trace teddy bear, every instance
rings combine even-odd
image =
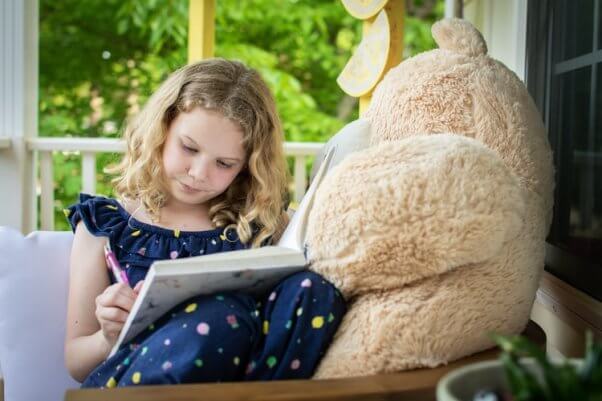
[[[485,39],[468,21],[457,19],[444,19],[434,24],[431,32],[439,48],[419,54],[391,69],[376,88],[365,117],[372,129],[368,147],[352,153],[328,173],[318,190],[308,221],[306,240],[311,269],[335,284],[348,302],[348,310],[335,337],[313,378],[352,377],[441,365],[494,346],[490,333],[507,335],[521,333],[528,321],[544,263],[545,238],[551,223],[554,187],[552,153],[540,114],[521,80],[500,62],[488,57]]]

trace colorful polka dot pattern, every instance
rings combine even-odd
[[[84,387],[103,387],[110,388],[131,385],[170,383],[190,374],[202,381],[291,379],[310,377],[331,340],[345,310],[340,296],[335,295],[336,290],[313,273],[300,273],[285,280],[273,291],[267,293],[262,304],[245,295],[217,294],[204,297],[196,297],[171,311],[152,325],[127,346],[120,349],[117,354],[99,366],[84,383]]]

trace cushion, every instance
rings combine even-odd
[[[337,147],[330,166],[332,168],[345,158],[349,154],[356,151],[369,148],[371,126],[368,120],[361,118],[346,125],[327,142],[316,156],[312,169],[310,178],[310,182],[312,181],[319,168],[324,157],[333,146]]]
[[[73,235],[69,232],[35,232],[25,237],[19,232],[9,227],[0,227],[0,330],[0,363],[4,378],[5,401],[63,400],[65,388],[80,386],[69,376],[64,363],[64,340],[68,290],[69,254]]]

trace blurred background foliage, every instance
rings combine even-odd
[[[118,137],[128,117],[138,111],[145,101],[170,72],[187,63],[188,1],[184,0],[40,0],[40,77],[39,136],[64,137]],[[240,60],[259,71],[274,93],[287,141],[303,141],[324,142],[346,123],[358,117],[357,100],[344,94],[337,85],[336,78],[361,40],[361,22],[348,14],[339,0],[218,0],[216,12],[216,56]],[[404,59],[435,46],[430,34],[430,25],[444,14],[443,0],[406,0]],[[81,186],[80,154],[58,151],[54,156],[56,230],[69,229],[60,210],[76,201]],[[110,178],[102,172],[105,166],[118,160],[119,154],[99,154],[97,158],[97,192],[111,196]]]

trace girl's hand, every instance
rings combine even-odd
[[[136,284],[134,289],[123,283],[116,283],[106,288],[95,300],[96,306],[95,315],[101,327],[102,332],[105,339],[110,346],[114,345],[134,303],[143,282],[141,281]]]

